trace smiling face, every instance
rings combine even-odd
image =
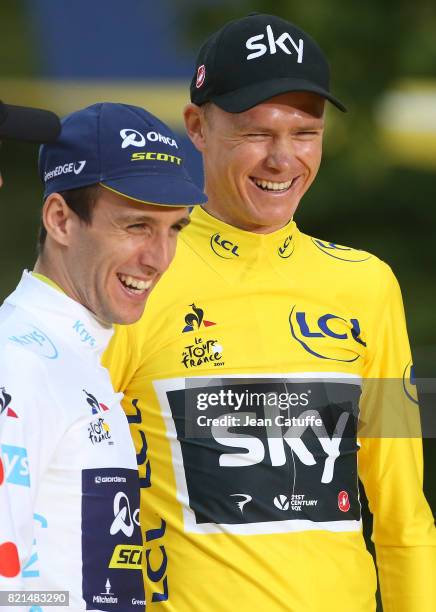
[[[188,209],[184,207],[159,206],[140,203],[100,187],[89,225],[82,221],[65,203],[58,193],[48,197],[44,221],[48,231],[47,241],[42,255],[35,269],[48,276],[62,287],[67,294],[90,310],[102,323],[109,324],[115,323],[130,324],[139,319],[143,311],[147,297],[169,265],[175,254],[177,237],[181,229],[189,223]]]
[[[211,214],[227,223],[248,231],[263,233],[273,232],[287,224],[293,215],[302,197],[314,180],[320,165],[322,150],[324,99],[314,94],[299,91],[276,96],[242,113],[229,113],[212,104],[206,107],[188,106],[185,112],[186,127],[191,138],[203,155],[208,202],[205,207]]]

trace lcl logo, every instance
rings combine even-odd
[[[227,259],[231,259],[235,257],[239,257],[238,246],[230,241],[221,237],[219,233],[217,233],[212,236],[210,240],[210,244],[211,248],[215,254],[222,258]]]
[[[156,516],[156,520],[160,520],[160,526],[150,529],[144,533],[147,544],[146,549],[146,569],[148,578],[156,585],[152,595],[152,602],[168,601],[168,580],[166,571],[167,569],[168,559],[163,540],[166,532],[166,521]],[[147,488],[151,486],[151,469],[150,462],[148,458],[148,447],[145,435],[142,429],[138,428],[141,440],[141,447],[136,456],[138,466],[140,473],[144,473],[145,468],[145,476],[139,478],[140,488]],[[142,413],[141,409],[138,405],[138,399],[134,399],[131,404],[137,413],[126,416],[130,426],[142,424]],[[152,556],[152,547],[156,549]],[[153,557],[153,565],[152,563],[151,556]],[[152,541],[156,546],[152,546]]]
[[[294,250],[294,246],[292,242],[292,236],[288,236],[283,243],[278,249],[278,252],[277,250],[279,256],[284,259],[289,258],[292,254]]]
[[[336,259],[348,262],[356,263],[366,261],[371,258],[371,254],[363,251],[340,245],[335,243],[322,241],[321,240],[312,238],[312,243],[320,250],[327,255]]]
[[[346,319],[331,313],[327,313],[320,316],[314,316],[302,311],[298,311],[294,305],[289,316],[289,323],[292,336],[306,351],[318,358],[344,362],[354,362],[362,355],[357,346],[366,347],[366,343],[362,340],[360,324],[357,318]],[[333,344],[332,340],[338,341]]]

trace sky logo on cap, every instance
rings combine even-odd
[[[141,147],[145,146],[146,141],[144,136],[139,132],[133,129],[120,129],[120,135],[123,141],[121,147],[123,149],[129,147],[127,146]],[[136,139],[138,135],[139,139]]]
[[[297,63],[302,63],[303,59],[304,41],[300,38],[297,44],[288,32],[284,32],[276,39],[271,26],[272,25],[267,25],[266,30],[269,49],[269,53],[272,55],[276,54],[278,48],[288,55],[292,55],[292,50],[286,46],[285,42],[289,41],[297,54]],[[255,59],[264,55],[268,50],[267,46],[259,41],[263,40],[265,36],[264,33],[250,37],[246,42],[246,48],[254,53],[247,54],[247,60]]]

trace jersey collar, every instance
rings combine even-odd
[[[196,252],[212,266],[226,271],[226,274],[240,276],[243,270],[246,275],[251,268],[253,271],[270,267],[282,267],[292,260],[298,247],[299,231],[293,219],[284,227],[274,232],[267,234],[254,233],[234,227],[214,217],[200,207],[196,207],[191,214],[192,224],[181,234],[181,240]]]
[[[105,350],[113,333],[112,326],[108,328],[99,323],[89,310],[62,292],[36,277],[27,271],[24,271],[20,282],[14,292],[4,301],[21,309],[32,315],[32,319],[37,319],[40,325],[64,340],[72,348],[80,351],[82,355],[86,352],[99,355]]]

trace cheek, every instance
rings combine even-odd
[[[312,172],[317,172],[321,162],[322,152],[322,147],[320,143],[306,143],[301,152],[301,157],[305,162]]]

